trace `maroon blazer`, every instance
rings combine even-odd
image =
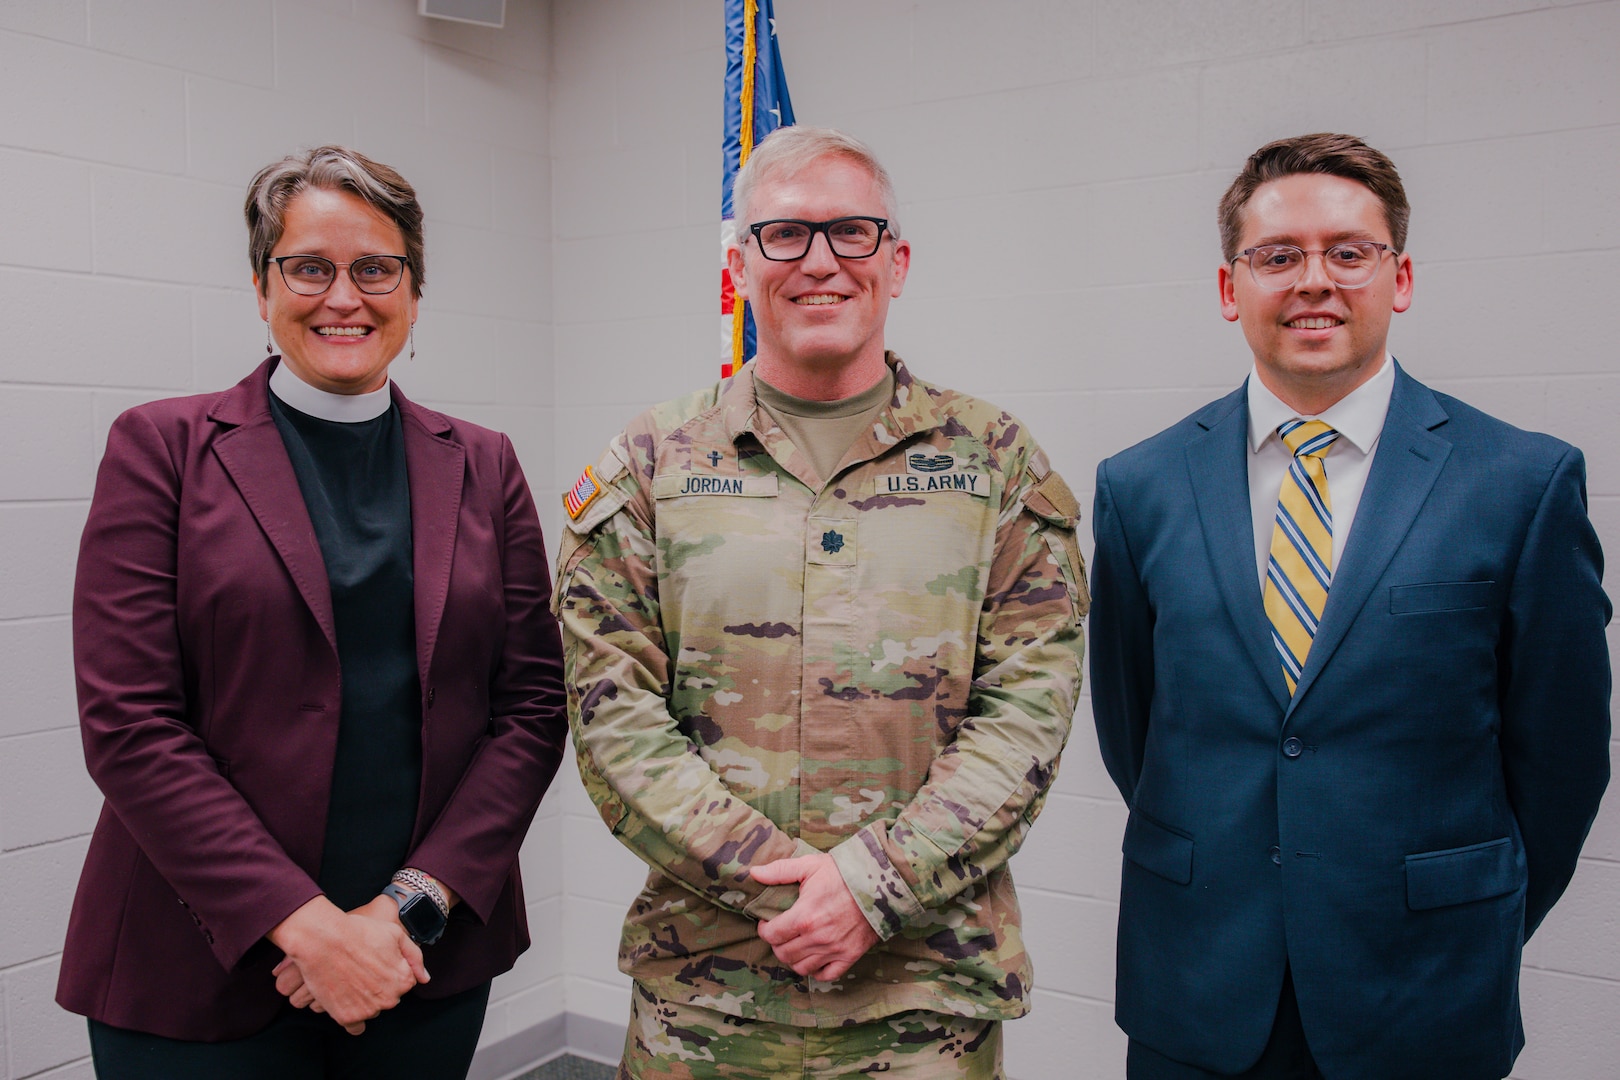
[[[71,914],[57,995],[62,1007],[113,1025],[181,1039],[214,1041],[245,1036],[265,1027],[283,1003],[269,972],[281,955],[263,935],[320,891],[317,885],[340,711],[340,681],[329,587],[320,548],[267,399],[272,359],[225,392],[153,402],[122,414],[111,428],[80,550],[73,608],[74,647],[82,729],[89,772],[105,796]],[[432,981],[419,992],[438,998],[474,986],[509,968],[529,943],[517,858],[521,841],[561,758],[567,731],[559,633],[549,610],[550,576],[535,507],[508,438],[414,405],[393,388],[401,414],[411,500],[418,665],[421,676],[422,778],[409,863],[446,882],[461,899],[442,940],[424,951]]]

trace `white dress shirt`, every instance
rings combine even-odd
[[[388,381],[376,391],[351,395],[334,393],[313,386],[302,380],[283,359],[279,362],[269,378],[269,389],[281,402],[308,415],[325,420],[343,423],[359,423],[374,419],[388,410],[391,404],[390,385]]]
[[[1339,568],[1385,420],[1394,384],[1394,366],[1387,353],[1377,374],[1319,415],[1302,415],[1276,397],[1261,381],[1257,368],[1247,381],[1249,436],[1248,478],[1253,523],[1257,577],[1263,591],[1280,490],[1293,455],[1275,429],[1291,419],[1321,419],[1341,434],[1323,458],[1333,521],[1332,568]]]

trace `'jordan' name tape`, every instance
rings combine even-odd
[[[653,483],[653,494],[656,499],[696,496],[773,497],[779,494],[779,477],[774,475],[703,474],[683,471],[655,475]]]

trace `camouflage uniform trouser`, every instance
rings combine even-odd
[[[902,1013],[862,1024],[831,1028],[809,1028],[734,1017],[717,1011],[661,1000],[636,983],[633,989],[631,1018],[618,1080],[871,1080],[880,1075],[889,1080],[1003,1080],[1000,1022],[919,1011]]]

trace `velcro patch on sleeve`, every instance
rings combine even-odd
[[[1078,500],[1061,476],[1055,471],[1048,471],[1029,492],[1025,501],[1029,509],[1041,517],[1073,529],[1080,515],[1080,506]]]

